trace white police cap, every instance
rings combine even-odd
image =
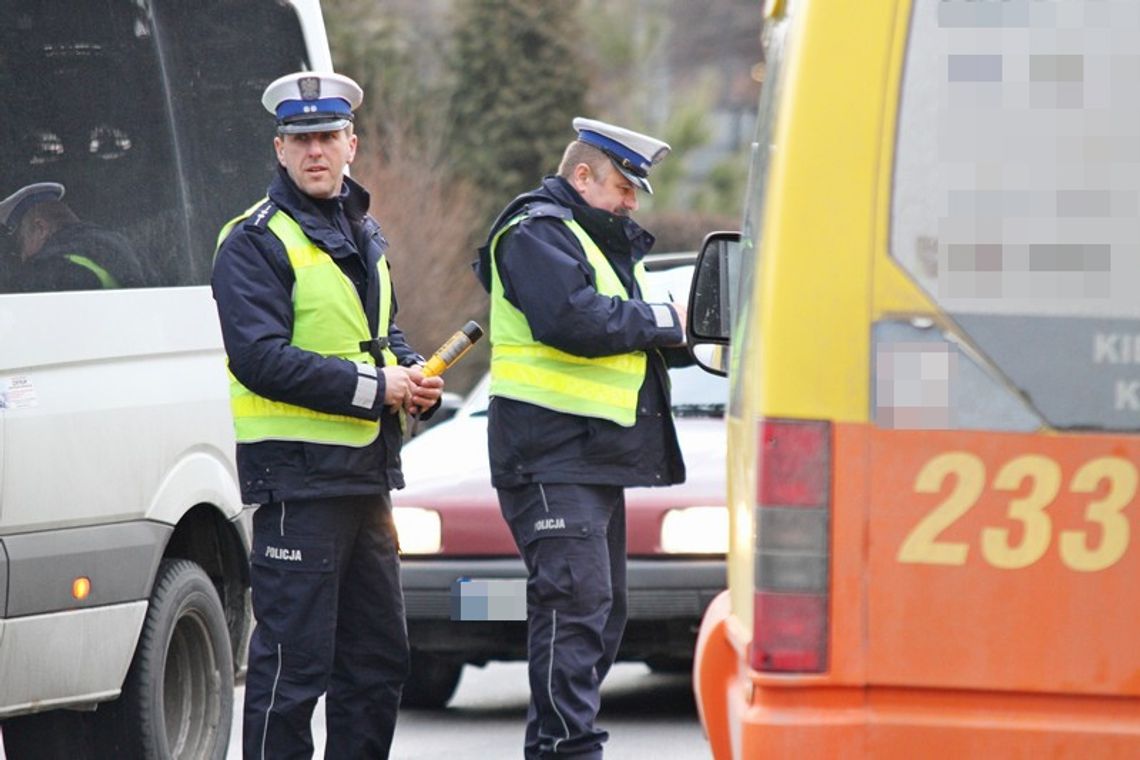
[[[56,182],[41,182],[24,186],[0,202],[0,227],[9,233],[14,233],[23,215],[32,207],[39,203],[50,200],[58,200],[62,198],[65,192],[64,186]]]
[[[280,77],[268,85],[262,96],[263,106],[276,117],[278,134],[292,134],[310,132],[333,132],[346,128],[353,120],[353,111],[361,104],[363,97],[362,89],[350,78],[340,74],[316,72],[299,72]]]
[[[648,179],[648,173],[651,167],[661,161],[672,150],[668,144],[650,136],[600,121],[581,117],[573,118],[572,126],[578,132],[578,139],[603,151],[626,177],[637,186],[652,194],[652,189]]]

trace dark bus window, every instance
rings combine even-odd
[[[10,104],[0,122],[0,200],[33,183],[54,182],[65,186],[62,201],[83,226],[55,219],[70,232],[33,251],[43,237],[18,228],[0,240],[0,292],[200,284],[208,282],[214,239],[223,222],[262,196],[273,166],[271,121],[260,105],[260,92],[272,78],[307,66],[300,25],[293,10],[277,0],[209,0],[191,3],[166,0],[145,4],[129,0],[84,0],[48,2],[0,0],[0,84]]]

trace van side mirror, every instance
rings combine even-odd
[[[687,341],[698,364],[708,371],[722,375],[727,374],[730,340],[735,308],[734,297],[740,269],[740,234],[736,232],[714,232],[706,236],[696,262],[688,306]]]

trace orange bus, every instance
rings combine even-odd
[[[766,70],[741,233],[711,234],[702,251],[691,293],[689,339],[706,368],[727,373],[731,384],[728,420],[729,587],[705,613],[693,665],[697,706],[715,758],[1140,758],[1140,541],[1133,547],[1130,528],[1140,520],[1140,98],[1140,5],[1132,0],[921,0],[875,1],[767,0],[763,36]]]

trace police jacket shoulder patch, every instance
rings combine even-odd
[[[278,209],[276,205],[273,201],[266,200],[251,214],[247,218],[243,224],[243,229],[254,231],[261,233],[267,231],[269,221]]]

